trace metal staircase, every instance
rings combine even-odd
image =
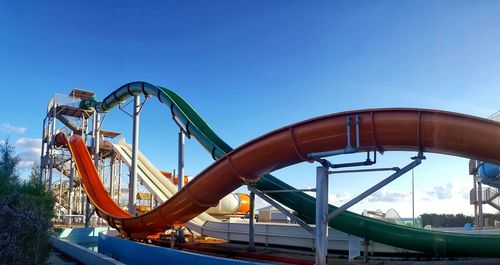
[[[487,204],[491,206],[497,210],[500,211],[500,191],[497,189],[490,187],[489,188],[483,189],[482,192],[482,204]],[[476,189],[472,188],[470,192],[470,203],[471,205],[479,203],[478,202]]]
[[[81,130],[78,125],[77,125],[71,121],[65,116],[61,114],[59,114],[56,116],[59,121],[60,121],[67,127],[72,131],[75,133],[77,133],[81,132]]]

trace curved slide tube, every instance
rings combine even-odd
[[[237,202],[235,199],[236,195],[232,193],[223,198],[217,207],[210,208],[205,212],[187,222],[185,226],[189,229],[203,236],[213,237],[225,240],[248,242],[249,237],[248,223],[230,222],[223,222],[211,216],[220,214],[222,212],[234,213]],[[314,247],[314,236],[298,225],[290,224],[262,223],[260,222],[255,224],[255,242],[258,243],[298,247]],[[165,202],[177,192],[177,186],[166,180],[163,173],[156,168],[140,151],[138,154],[138,175],[145,187],[156,196],[160,203]],[[328,239],[330,249],[340,250],[348,250],[347,244],[348,235],[336,230],[330,229]],[[131,145],[119,142],[118,144],[113,144],[113,148],[121,157],[124,162],[129,166],[131,165]],[[392,247],[376,244],[372,244],[372,248],[376,251],[385,252],[401,252]],[[239,212],[246,212],[247,204],[240,204]],[[230,208],[221,212],[220,208]],[[211,213],[211,210],[215,212],[215,214]],[[225,198],[227,202],[223,202]]]
[[[500,175],[500,166],[498,165],[493,164],[489,163],[482,163],[479,167],[479,175],[480,177],[489,178],[494,178]]]
[[[172,182],[171,178],[165,177],[167,172],[158,170],[139,150],[138,156],[139,160],[138,166],[139,170],[139,176],[149,191],[154,193],[158,198],[160,203],[163,203],[177,192],[177,188],[176,183]],[[207,213],[218,216],[227,215],[246,214],[249,210],[249,195],[242,193],[231,193],[222,198],[218,205],[207,210]],[[131,167],[132,148],[130,144],[121,141],[117,144],[109,143],[113,146],[113,150],[120,156],[127,166]],[[209,219],[207,220],[214,221],[218,219]]]
[[[347,112],[321,117],[283,128],[252,141],[231,152],[231,148],[216,135],[193,109],[181,98],[172,91],[143,82],[134,82],[126,85],[116,90],[101,103],[93,102],[85,102],[101,111],[107,111],[130,96],[143,93],[149,95],[157,96],[160,101],[168,105],[172,113],[201,144],[217,159],[230,152],[225,158],[219,160],[202,173],[183,190],[157,209],[170,209],[164,213],[170,216],[164,216],[155,211],[140,217],[127,218],[117,210],[111,215],[99,208],[103,204],[96,204],[99,211],[108,220],[111,225],[132,236],[144,236],[165,228],[165,224],[181,224],[190,217],[212,205],[213,197],[203,201],[201,197],[192,197],[199,192],[191,192],[210,183],[210,176],[215,176],[214,171],[218,172],[217,183],[227,182],[229,187],[227,193],[245,181],[256,181],[259,175],[263,175],[257,184],[257,188],[263,190],[292,189],[289,185],[265,173],[304,160],[306,153],[344,148],[346,144],[345,119],[347,115],[359,114],[361,121],[360,141],[363,150],[400,150],[415,151],[420,150],[467,157],[498,164],[500,160],[500,124],[489,120],[447,112],[413,109],[387,109]],[[482,235],[454,234],[417,229],[386,223],[349,212],[345,212],[329,222],[330,226],[345,232],[379,242],[408,249],[442,255],[471,256],[500,256],[498,236]],[[314,198],[304,193],[273,193],[272,197],[296,211],[301,218],[307,221],[312,221],[314,217]],[[86,150],[74,152],[75,156],[85,155]],[[78,139],[72,139],[72,145],[78,145]],[[156,225],[163,220],[163,228]],[[96,195],[89,191],[89,196]],[[330,210],[336,209],[330,205]]]

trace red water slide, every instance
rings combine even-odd
[[[117,206],[105,190],[86,147],[80,136],[74,134],[69,141],[69,146],[86,191],[99,216],[106,220],[124,235],[133,238],[143,238],[161,233],[170,227],[181,225],[218,203],[220,199],[246,182],[257,182],[260,176],[275,170],[307,160],[307,153],[341,149],[347,146],[347,117],[359,116],[359,137],[361,150],[396,151],[419,151],[439,153],[465,157],[500,164],[500,131],[498,122],[466,115],[442,111],[415,109],[377,109],[346,112],[319,117],[305,121],[276,130],[242,145],[214,163],[197,176],[169,200],[154,210],[139,216],[132,216]],[[351,139],[355,139],[355,124],[351,122]],[[59,142],[67,141],[66,137],[59,136]]]

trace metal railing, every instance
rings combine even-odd
[[[81,99],[73,97],[67,95],[59,94],[55,94],[49,103],[47,107],[47,112],[49,112],[52,108],[53,106],[62,105],[70,106],[75,107],[79,107],[79,106]]]

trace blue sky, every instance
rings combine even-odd
[[[67,94],[74,87],[94,91],[100,100],[122,84],[132,81],[142,80],[170,88],[185,98],[228,143],[234,147],[279,127],[313,117],[345,110],[380,107],[418,107],[448,110],[485,117],[500,109],[498,101],[500,58],[500,3],[495,1],[320,1],[312,3],[305,1],[197,1],[185,2],[143,1],[72,2],[68,1],[4,1],[0,2],[0,81],[4,95],[0,115],[0,137],[10,136],[26,166],[37,157],[38,145],[47,104],[55,93]],[[473,213],[467,195],[473,181],[467,174],[467,160],[429,154],[429,160],[416,170],[416,213],[430,212]],[[140,148],[160,169],[176,168],[176,129],[166,108],[153,100],[147,104],[141,116]],[[357,212],[367,209],[395,209],[405,216],[411,216],[410,175],[406,175],[352,209]],[[385,176],[380,174],[333,176],[330,182],[331,200],[337,204],[351,198]],[[314,165],[302,164],[278,171],[276,175],[299,188],[314,186]],[[197,143],[188,141],[186,153],[186,172],[194,176],[211,163],[211,159]],[[131,119],[115,109],[106,117],[104,127],[122,132],[130,141]],[[404,165],[412,154],[388,153],[381,158],[381,165]]]

